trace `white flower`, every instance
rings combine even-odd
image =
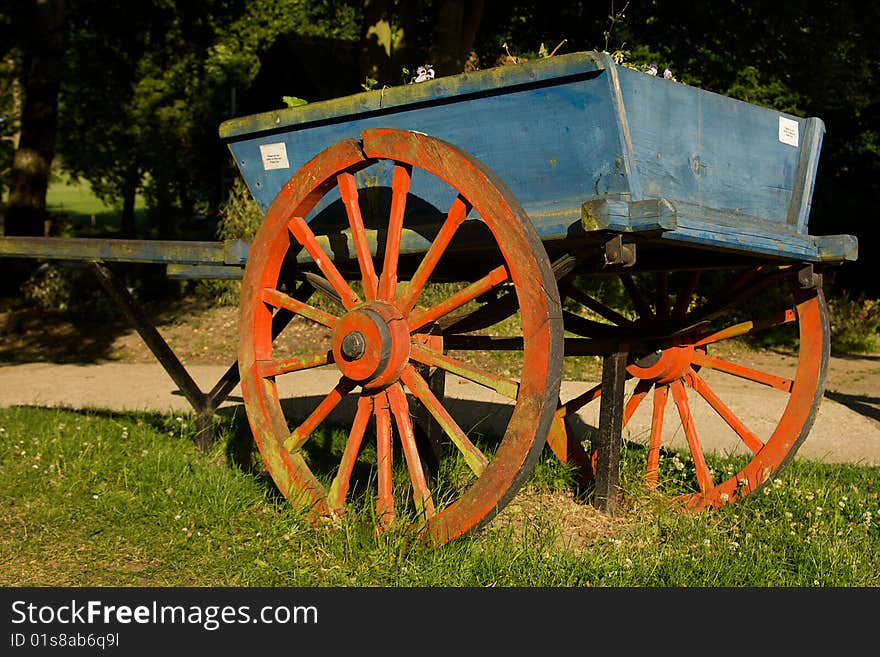
[[[655,76],[658,74],[658,66],[655,64],[650,64],[646,72],[650,75]]]
[[[670,69],[666,68],[667,69],[664,69],[663,75],[664,79],[670,80],[673,79],[673,75]]]
[[[431,64],[426,64],[417,68],[417,76],[414,80],[415,83],[419,83],[434,79],[435,75]]]

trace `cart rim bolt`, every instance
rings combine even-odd
[[[345,336],[342,341],[340,346],[340,350],[343,356],[350,360],[356,360],[360,358],[364,355],[366,348],[366,343],[365,336],[359,331],[353,331]]]

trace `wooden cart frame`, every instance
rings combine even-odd
[[[349,505],[369,500],[381,527],[403,520],[436,545],[483,526],[518,492],[546,446],[574,468],[603,510],[617,508],[622,430],[642,404],[651,411],[651,429],[644,442],[645,482],[662,490],[670,432],[682,434],[689,454],[692,489],[673,493],[691,509],[722,506],[758,489],[782,469],[809,433],[824,389],[830,336],[821,271],[858,257],[854,236],[810,236],[807,224],[824,128],[821,119],[792,116],[617,66],[607,55],[590,51],[229,120],[219,130],[266,219],[252,243],[141,242],[118,240],[3,238],[1,255],[87,260],[197,411],[203,431],[215,408],[240,380],[250,426],[268,468],[283,495],[319,515],[342,514]],[[201,392],[104,263],[115,259],[165,263],[171,276],[242,277],[238,360],[209,393]],[[795,374],[755,370],[710,351],[725,340],[763,330],[788,330],[799,355]],[[450,376],[476,384],[512,400],[503,436],[487,439],[459,422],[445,392]],[[702,374],[710,371],[732,376],[780,396],[778,412],[767,429],[749,428]],[[709,466],[690,406],[696,401],[711,407],[746,453],[736,473],[717,473]],[[278,379],[320,367],[337,372],[336,382],[305,417],[291,417],[278,391]],[[314,353],[281,353],[274,340],[294,318],[328,330],[327,345]],[[601,357],[602,380],[564,401],[559,394],[564,358]],[[354,404],[348,427],[335,451],[316,438],[346,398]],[[599,404],[598,427],[586,440],[569,420],[593,402]],[[618,305],[594,292],[610,281],[626,294]],[[491,354],[509,354],[515,365],[491,366]],[[674,407],[678,425],[670,431],[667,406]],[[435,282],[442,296],[424,296]]]

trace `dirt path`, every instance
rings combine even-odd
[[[190,411],[184,397],[134,332],[121,325],[73,325],[64,321],[0,314],[0,371],[0,406],[19,404],[79,408],[97,407],[124,410]],[[796,456],[800,458],[880,466],[880,354],[855,357],[832,357],[824,398],[812,430]],[[236,337],[235,309],[216,307],[169,310],[159,322],[160,330],[203,390],[209,390],[234,360]],[[706,378],[748,426],[759,433],[774,426],[780,410],[774,407],[772,395],[727,376],[708,371]],[[507,401],[471,383],[451,381],[446,390],[468,422],[484,422],[503,417]],[[713,436],[706,447],[714,451],[734,451],[741,444],[715,413],[694,405],[694,422],[703,429],[700,437]],[[337,381],[331,372],[313,370],[305,377],[285,377],[283,393],[305,402],[327,393]],[[795,361],[791,354],[771,351],[737,353],[738,362],[785,376],[794,376]],[[650,427],[650,409],[644,403],[625,430],[627,438],[641,439]],[[562,389],[563,402],[586,389],[588,383],[567,380]],[[585,428],[597,424],[597,408],[589,408],[578,415]],[[231,410],[242,403],[238,387],[223,406]],[[594,381],[598,371],[595,367],[581,378]],[[302,339],[295,329],[289,333],[291,340]]]

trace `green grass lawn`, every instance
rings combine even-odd
[[[104,234],[119,231],[121,210],[107,205],[94,195],[88,183],[73,183],[64,175],[54,175],[47,192],[47,211],[63,220],[62,234],[66,236],[77,235],[88,235],[94,233]],[[135,208],[137,226],[142,226],[145,220],[145,207],[143,198],[138,197]]]
[[[218,421],[221,438],[208,455],[192,446],[192,417],[30,408],[3,408],[0,419],[0,586],[309,586],[746,587],[750,586],[873,587],[880,585],[880,469],[794,461],[772,485],[738,503],[710,513],[690,514],[642,491],[626,453],[622,465],[624,500],[620,512],[595,534],[578,542],[562,541],[561,518],[552,514],[528,513],[516,525],[505,525],[500,515],[482,531],[432,550],[412,541],[406,532],[376,533],[369,514],[352,514],[335,524],[311,524],[284,501],[264,473],[244,422]],[[511,507],[564,488],[566,479],[555,459],[543,460]],[[737,466],[719,459],[716,468]]]

